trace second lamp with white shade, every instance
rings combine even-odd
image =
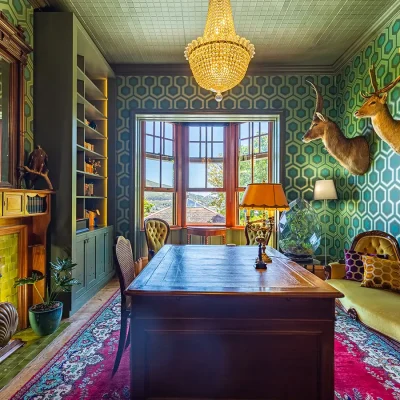
[[[325,267],[327,264],[327,220],[326,222],[327,214],[327,200],[337,200],[338,198],[336,189],[334,181],[332,179],[328,179],[324,180],[317,180],[315,183],[313,200],[324,200],[324,215],[325,231],[324,235],[325,251],[324,250],[325,256]]]

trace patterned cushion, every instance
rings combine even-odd
[[[346,272],[345,279],[357,281],[361,282],[363,280],[364,270],[364,266],[363,262],[362,257],[365,253],[344,249],[345,261],[345,266]],[[372,257],[377,255],[371,254]]]
[[[380,258],[363,255],[362,258],[365,270],[363,280],[360,286],[371,288],[385,289],[400,292],[400,261],[385,260]]]

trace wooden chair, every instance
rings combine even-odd
[[[246,245],[258,245],[258,244],[255,239],[256,239],[257,233],[248,229],[248,225],[246,223],[245,229]],[[261,226],[263,222],[262,218],[257,220],[251,221],[251,225],[256,226]]]
[[[130,345],[130,339],[129,330],[127,335],[126,331],[128,319],[130,318],[130,299],[125,296],[124,292],[126,289],[135,278],[135,268],[131,245],[130,241],[122,236],[118,236],[116,241],[116,245],[114,247],[114,253],[116,269],[120,284],[121,298],[121,325],[118,349],[113,369],[112,376],[117,372],[122,357],[123,351]]]
[[[148,260],[150,261],[154,256],[166,243],[168,239],[170,232],[170,228],[169,224],[165,221],[161,219],[157,218],[149,218],[144,221],[144,226],[146,241],[148,249]]]

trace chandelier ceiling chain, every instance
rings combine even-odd
[[[222,93],[234,87],[240,83],[246,74],[250,60],[254,57],[255,51],[254,45],[248,40],[236,34],[234,24],[230,0],[209,0],[209,6],[206,24],[203,36],[198,38],[187,45],[184,54],[189,63],[191,69],[195,79],[200,86],[205,89],[216,93],[215,99],[220,102],[223,98]]]

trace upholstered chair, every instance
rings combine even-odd
[[[130,345],[130,340],[129,329],[127,335],[127,324],[130,317],[130,298],[125,296],[124,292],[134,279],[135,277],[135,266],[130,241],[122,236],[119,236],[114,247],[114,255],[117,275],[118,275],[120,285],[121,305],[121,325],[118,349],[113,369],[112,376],[117,372],[122,357],[123,351]]]
[[[149,218],[144,221],[144,226],[145,234],[148,250],[148,260],[150,261],[159,250],[165,245],[167,241],[169,236],[170,230],[169,224],[165,221],[161,219],[155,218]]]
[[[387,259],[391,260],[400,261],[400,249],[396,239],[390,234],[380,231],[374,230],[376,231],[369,231],[361,233],[354,238],[350,250],[365,253],[381,255],[386,255]],[[346,276],[345,264],[340,262],[331,263],[326,267],[325,272],[327,279],[342,279]]]
[[[256,241],[257,232],[253,231],[248,229],[248,225],[246,223],[245,229],[246,245],[258,245],[258,243]],[[255,220],[251,222],[251,225],[254,226],[261,227],[264,220],[260,219],[259,220]]]

